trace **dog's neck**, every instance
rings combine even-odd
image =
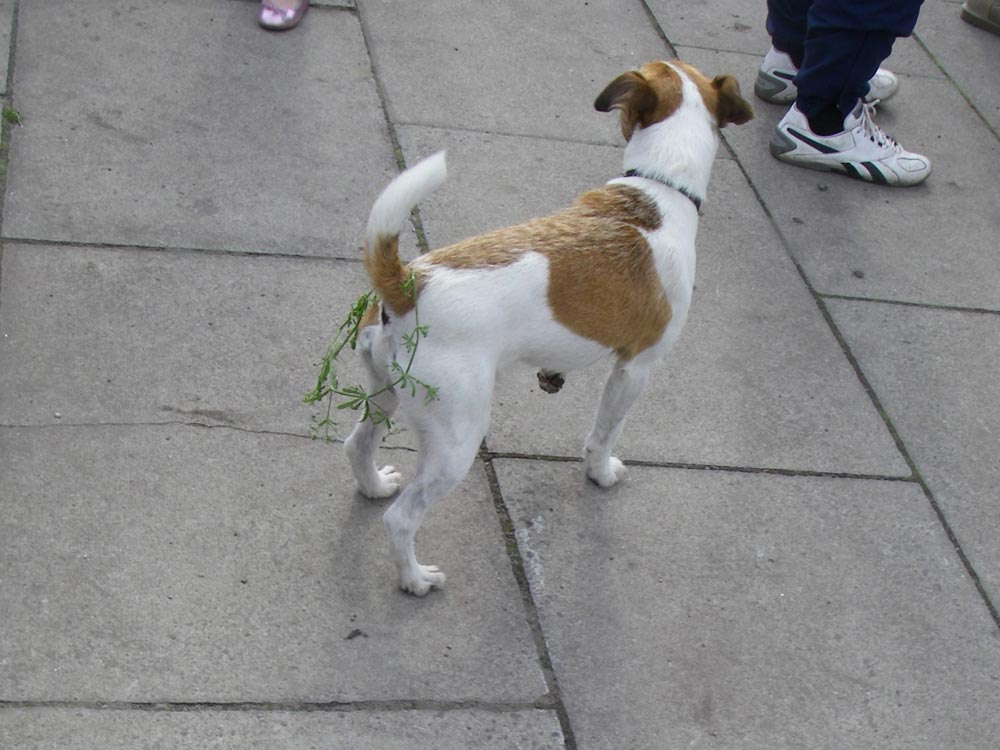
[[[640,177],[658,182],[679,192],[689,199],[700,213],[703,201],[702,197],[692,192],[682,185],[671,180],[667,180],[657,176],[649,176],[634,169],[630,169],[625,172],[625,177]]]
[[[718,142],[712,119],[695,87],[690,85],[693,92],[685,91],[685,103],[667,119],[644,128],[637,128],[626,146],[624,154],[624,167],[625,171],[674,186],[698,205],[705,197]]]

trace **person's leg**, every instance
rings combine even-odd
[[[868,81],[891,51],[895,36],[889,32],[825,29],[818,33],[810,33],[805,46],[805,56],[795,80],[797,90],[796,105],[809,121],[813,132],[826,135],[842,131],[844,119],[868,92]]]
[[[814,0],[767,0],[767,33],[771,35],[771,43],[775,48],[788,55],[796,67],[802,66],[802,56],[805,50],[807,23],[809,8]]]
[[[755,94],[762,100],[776,104],[790,104],[796,100],[797,90],[795,82],[804,58],[810,16],[815,15],[811,9],[817,0],[768,0],[767,29],[771,37],[772,45],[760,65],[755,83]],[[877,100],[888,101],[899,89],[899,78],[889,70],[878,68],[868,81],[869,89],[865,98],[866,102]],[[831,14],[820,9],[818,14],[821,19]],[[854,23],[850,19],[842,22]]]
[[[796,105],[809,121],[814,132],[826,135],[841,131],[844,119],[868,92],[870,80],[890,53],[896,37],[909,35],[915,26],[922,0],[870,0],[846,3],[835,0],[815,0],[809,8],[803,56],[795,82],[797,89]]]
[[[767,0],[768,13],[766,23],[766,28],[776,49],[787,54],[796,68],[801,66],[807,30],[807,17],[812,0]]]

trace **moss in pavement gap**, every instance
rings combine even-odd
[[[19,125],[23,125],[22,115],[15,109],[8,105],[4,105],[2,109],[2,118],[4,123],[14,124]]]

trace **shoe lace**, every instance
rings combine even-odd
[[[874,121],[874,116],[876,112],[876,106],[881,100],[876,99],[871,102],[866,103],[862,102],[862,109],[859,126],[864,136],[881,148],[888,148],[898,153],[902,150],[901,146],[892,138],[881,129]]]

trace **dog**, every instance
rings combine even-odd
[[[367,227],[364,262],[379,301],[362,320],[357,342],[373,392],[394,383],[393,365],[411,361],[409,374],[438,388],[435,401],[401,388],[385,390],[373,400],[385,416],[400,411],[419,442],[415,474],[383,516],[401,589],[419,597],[444,584],[445,575],[438,567],[417,563],[413,540],[428,507],[455,487],[472,466],[488,427],[496,373],[518,361],[539,369],[541,387],[551,392],[561,387],[563,374],[613,354],[617,357],[584,448],[585,476],[603,488],[621,480],[625,465],[611,453],[625,416],[649,380],[651,369],[676,343],[688,314],[694,284],[696,228],[718,144],[717,128],[752,120],[753,112],[732,75],[710,79],[690,65],[675,61],[655,61],[616,77],[600,94],[593,105],[600,112],[618,111],[625,143],[624,175],[582,195],[566,210],[430,251],[404,267],[398,255],[398,235],[414,207],[446,180],[445,154],[440,151],[397,176],[373,204]],[[344,444],[360,493],[370,498],[388,498],[400,490],[401,476],[392,466],[378,467],[374,455],[386,428],[384,422],[362,418]],[[418,320],[426,332],[412,356],[403,337],[412,336]]]

